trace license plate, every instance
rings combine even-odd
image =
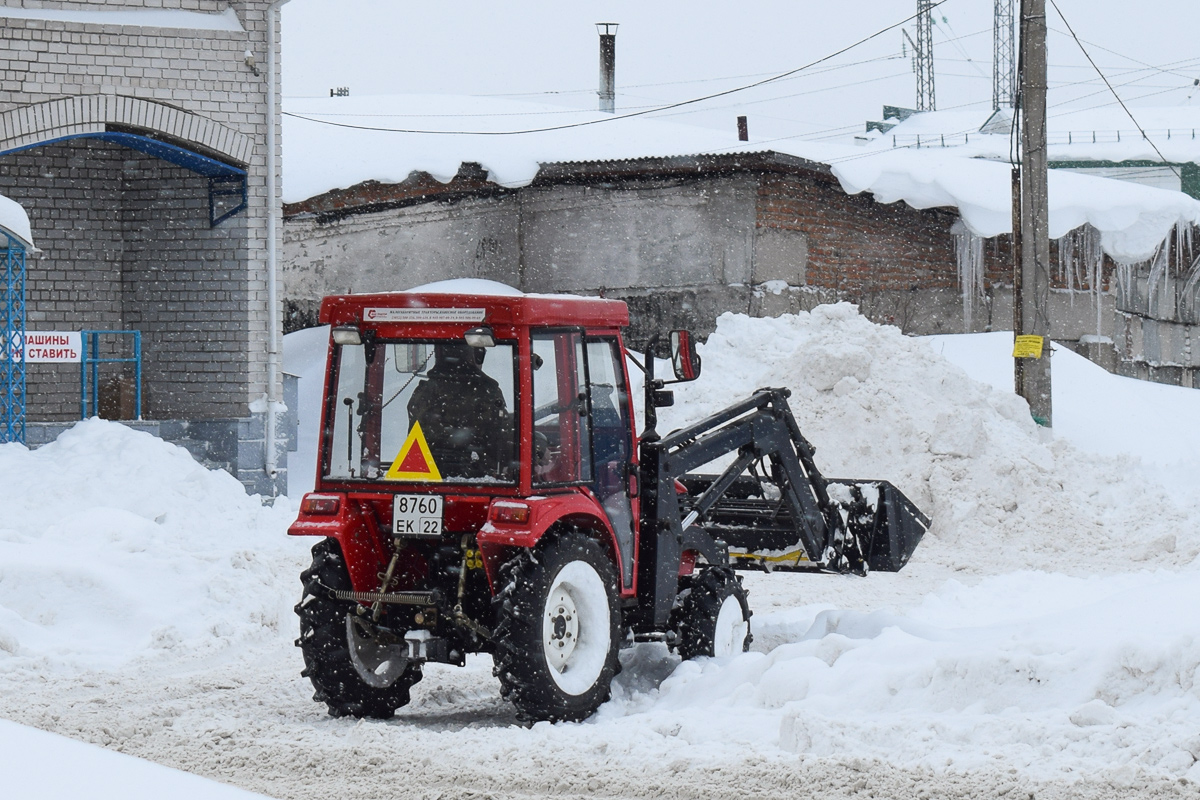
[[[443,497],[439,495],[416,494],[412,495],[399,494],[394,496],[393,507],[393,535],[404,536],[441,537],[443,530]]]

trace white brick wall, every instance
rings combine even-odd
[[[107,124],[154,131],[246,166],[248,173],[248,209],[216,230],[224,241],[233,229],[245,237],[237,248],[205,241],[196,245],[220,253],[221,269],[191,269],[181,254],[167,257],[180,279],[195,282],[195,295],[178,296],[177,303],[194,308],[183,313],[229,320],[219,338],[206,341],[196,357],[212,357],[206,364],[225,364],[218,402],[209,408],[188,392],[171,392],[179,402],[162,408],[210,416],[246,416],[244,404],[266,391],[266,166],[266,0],[225,3],[218,0],[91,0],[87,2],[60,2],[56,0],[0,0],[0,6],[70,10],[171,9],[216,13],[233,8],[245,31],[233,32],[0,18],[0,151],[72,134],[103,130]],[[45,148],[26,151],[29,157],[0,156],[0,181],[11,196],[26,204],[35,220],[34,237],[70,243],[55,236],[56,217],[38,206],[56,201],[35,167],[16,169]],[[30,316],[58,313],[58,307],[71,301],[44,295],[40,285],[31,287]],[[145,201],[160,210],[180,196],[170,181],[188,181],[182,173],[164,178],[156,196]],[[98,263],[78,247],[66,249],[69,259],[92,265]],[[46,262],[44,275],[66,275],[72,265]],[[255,76],[243,61],[246,49],[255,54],[261,75]],[[146,324],[146,318],[133,313],[127,303],[120,319]],[[196,381],[213,383],[210,366],[195,372]],[[170,222],[160,213],[140,223]],[[206,289],[206,281],[226,288]],[[124,269],[143,269],[129,261]],[[126,151],[135,162],[142,155]]]

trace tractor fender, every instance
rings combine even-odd
[[[324,496],[338,496],[340,500],[337,513],[332,515],[322,515],[306,513],[302,510],[297,519],[288,529],[288,536],[320,536],[335,539],[340,547],[354,591],[367,592],[377,591],[379,587],[379,574],[385,569],[388,559],[383,540],[377,533],[376,525],[364,515],[358,503],[350,502],[346,494],[322,492]]]
[[[517,500],[505,498],[494,499],[489,508],[487,521],[479,531],[476,538],[489,584],[494,589],[493,580],[501,565],[518,549],[530,549],[536,546],[543,536],[561,522],[581,529],[595,536],[612,559],[619,575],[621,567],[620,558],[615,535],[599,502],[588,492],[572,492]],[[520,517],[522,508],[528,508],[526,521],[515,521],[513,517]]]

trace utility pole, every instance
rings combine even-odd
[[[1014,0],[995,0],[994,9],[993,110],[998,110],[1003,107],[1014,108],[1016,91],[1015,72],[1014,13]]]
[[[936,109],[936,101],[935,97],[931,10],[933,0],[917,0],[917,35],[914,58],[917,77],[917,90],[916,107],[918,111],[931,111]]]
[[[1021,140],[1019,217],[1014,199],[1014,381],[1016,393],[1027,400],[1034,420],[1045,427],[1052,426],[1051,348],[1049,311],[1050,277],[1046,135],[1046,33],[1045,0],[1021,0],[1020,55],[1020,114]]]

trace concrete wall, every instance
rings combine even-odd
[[[323,221],[314,215],[292,218],[286,222],[281,267],[292,327],[314,324],[318,299],[326,294],[404,289],[430,281],[466,277],[490,278],[530,292],[596,293],[629,300],[634,313],[634,338],[671,320],[681,324],[699,316],[710,331],[720,311],[748,306],[752,292],[757,178],[745,175],[697,181],[645,181],[613,187],[566,185],[530,188],[502,196],[429,203]]]
[[[528,291],[597,294],[626,300],[631,311],[630,339],[636,343],[668,327],[687,327],[706,335],[724,311],[770,316],[810,309],[821,303],[851,300],[870,318],[917,335],[963,331],[964,317],[951,227],[958,217],[953,209],[916,210],[902,203],[882,205],[865,195],[847,195],[832,176],[815,170],[761,173],[748,171],[682,177],[623,179],[609,183],[536,185],[498,196],[440,201],[419,196],[430,187],[413,179],[411,189],[397,184],[392,195],[414,205],[347,216],[355,201],[353,188],[294,207],[307,212],[290,217],[285,223],[284,285],[295,328],[314,323],[318,300],[324,294],[401,289],[440,278],[489,277]],[[1006,236],[984,243],[985,298],[973,301],[973,330],[1011,330],[1011,258]],[[1091,295],[1056,291],[1051,299],[1056,340],[1072,342],[1097,331]],[[386,193],[375,185],[364,188],[363,206],[380,200]],[[1112,333],[1112,296],[1103,296],[1106,336]],[[339,216],[318,213],[335,204]]]
[[[1182,266],[1172,247],[1172,266],[1151,282],[1149,263],[1127,268],[1125,278],[1117,281],[1116,329],[1113,337],[1119,358],[1118,372],[1131,377],[1196,388],[1200,388],[1200,287],[1189,281],[1192,273]],[[1196,256],[1188,253],[1185,262]]]
[[[322,222],[312,215],[286,222],[280,264],[284,292],[293,318],[298,311],[303,314],[304,324],[314,324],[318,300],[327,294],[397,290],[448,278],[481,277],[514,283],[519,272],[518,204],[515,197],[469,199],[453,204],[431,203],[366,214],[349,216]]]

